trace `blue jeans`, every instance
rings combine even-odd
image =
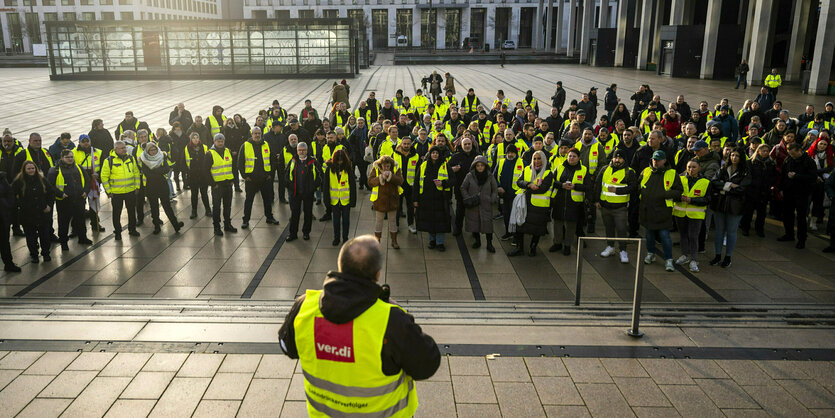
[[[673,258],[672,247],[672,243],[669,230],[654,230],[646,229],[646,233],[647,249],[649,254],[657,254],[656,241],[660,241],[662,248],[665,260],[671,259]]]
[[[445,234],[443,233],[429,233],[430,242],[431,241],[435,241],[437,245],[441,245],[444,244],[445,240]]]
[[[735,88],[739,88],[740,84],[742,84],[747,90],[747,79],[745,75],[739,74],[738,73],[737,79],[737,83]]]
[[[727,236],[725,247],[725,255],[730,256],[732,255],[737,239],[737,232],[742,215],[734,215],[717,212],[713,213],[715,228],[715,233],[714,242],[715,254],[721,255],[722,251],[723,242]]]

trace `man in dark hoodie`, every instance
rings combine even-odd
[[[308,411],[310,415],[346,415],[354,413],[374,414],[392,408],[406,416],[414,415],[417,407],[417,397],[413,380],[423,380],[433,376],[440,364],[440,352],[434,340],[423,332],[411,315],[391,301],[378,284],[383,261],[383,254],[379,244],[373,236],[365,235],[350,240],[342,248],[338,257],[338,272],[328,272],[322,290],[307,290],[305,294],[297,298],[278,333],[281,349],[289,358],[298,359],[304,372]],[[377,389],[385,388],[385,393],[374,393],[374,402],[368,402],[368,385]],[[380,350],[379,359],[372,353],[356,352],[356,350],[371,349]],[[340,402],[335,399],[350,399],[352,402]],[[405,405],[398,405],[401,400],[408,400]]]
[[[795,225],[795,215],[797,222],[797,238],[796,249],[804,249],[807,236],[807,217],[811,192],[817,175],[814,160],[796,143],[790,143],[788,147],[789,158],[785,159],[782,167],[780,185],[783,196],[783,222],[785,234],[777,239],[780,241],[794,241],[795,237],[794,229]]]
[[[63,132],[49,148],[48,151],[53,160],[57,165],[57,161],[60,160],[61,152],[66,149],[69,150],[73,150],[75,146],[71,139],[71,134],[67,132]]]
[[[179,122],[181,128],[184,132],[188,130],[191,126],[193,122],[193,118],[191,114],[185,107],[183,103],[178,103],[176,107],[170,112],[169,117],[169,124],[173,127],[175,122]]]

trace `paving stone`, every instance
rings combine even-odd
[[[147,417],[157,401],[156,399],[151,400],[118,399],[110,408],[104,418],[140,418]]]
[[[581,383],[576,386],[592,416],[611,417],[617,416],[622,417],[634,416],[633,412],[615,384],[587,383]]]
[[[13,417],[27,405],[44,388],[48,385],[53,378],[52,376],[32,375],[21,375],[8,384],[0,393],[0,405],[3,405],[0,409],[0,417]]]
[[[570,376],[561,359],[557,357],[525,357],[524,359],[528,369],[530,376]]]
[[[492,390],[493,386],[489,376],[461,376],[453,375],[452,379],[455,401],[457,403],[498,403],[494,391]]]
[[[531,380],[524,360],[520,357],[499,357],[492,360],[486,360],[493,382],[530,382]]]
[[[533,384],[528,382],[524,383],[516,382],[497,382],[493,384],[501,411],[504,416],[520,416],[531,417],[540,416],[544,417],[545,415],[541,405],[540,400]]]
[[[74,352],[47,352],[31,365],[23,374],[35,374],[56,376],[68,366],[80,353]]]
[[[660,385],[661,389],[680,414],[684,417],[689,417],[689,416],[702,418],[707,417],[722,417],[723,413],[719,410],[710,398],[696,385]]]
[[[101,371],[100,376],[107,376],[114,377],[118,376],[133,377],[139,372],[151,356],[149,353],[118,353],[114,359]]]
[[[752,361],[748,360],[716,360],[716,362],[738,385],[755,385],[776,384],[767,374]]]
[[[289,402],[285,402],[282,408],[280,418],[292,418],[303,417],[307,415],[307,409],[306,402],[300,401],[293,401]]]
[[[612,380],[608,373],[599,360],[595,358],[562,358],[563,362],[568,370],[572,378],[575,383],[611,383]]]
[[[67,370],[91,370],[100,371],[115,357],[116,353],[108,352],[82,352],[67,368]]]
[[[810,411],[818,417],[830,417],[835,416],[835,409],[811,409]]]
[[[254,373],[257,369],[262,356],[258,354],[227,354],[227,355],[217,372],[238,373]]]
[[[678,412],[675,408],[671,407],[633,407],[633,411],[637,417],[642,418],[664,418],[675,417],[680,416]]]
[[[601,358],[600,361],[611,377],[631,377],[635,378],[644,377],[649,377],[643,367],[637,359],[621,358]]]
[[[666,407],[671,405],[663,393],[651,378],[614,377],[614,381],[627,401],[629,405],[633,406],[656,407]]]
[[[44,352],[15,351],[8,354],[1,359],[0,360],[0,369],[19,370],[24,370],[31,366],[34,362],[44,354]]]
[[[214,377],[203,399],[234,400],[242,400],[253,377],[253,373],[222,373],[218,372]]]
[[[304,388],[304,382],[302,374],[294,374],[291,380],[289,390],[288,388],[286,399],[293,401],[306,401],[306,396]]]
[[[415,383],[419,399],[419,407],[415,415],[417,417],[427,417],[431,418],[448,416],[454,418],[456,406],[453,396],[453,392],[452,383],[448,381],[420,381]]]
[[[686,371],[674,361],[667,359],[640,359],[639,361],[644,368],[658,385],[672,384],[694,384],[693,380],[689,377]]]
[[[73,400],[71,399],[54,399],[36,398],[25,407],[17,416],[17,418],[48,418],[61,416],[61,414]]]
[[[759,405],[734,381],[730,379],[694,379],[705,394],[707,394],[719,408],[759,408]]]
[[[570,406],[548,405],[544,405],[544,407],[547,417],[552,418],[560,417],[561,418],[582,418],[591,417],[591,416],[588,410],[585,406]]]
[[[22,370],[0,370],[0,391],[7,385],[13,381],[17,376],[21,374]]]
[[[287,379],[291,378],[296,367],[297,360],[291,359],[282,354],[265,354],[261,360],[255,373],[255,378],[278,378]]]
[[[452,376],[488,375],[490,374],[484,357],[473,357],[451,356],[448,358],[449,362],[449,371]]]
[[[801,370],[806,374],[815,379],[818,383],[835,393],[835,364],[830,362],[818,361],[791,361],[792,366]]]
[[[142,371],[155,372],[177,372],[186,360],[189,354],[187,353],[154,353],[142,369]]]
[[[196,408],[211,380],[210,378],[175,377],[170,384],[151,412],[149,416],[155,417],[190,416]]]
[[[69,417],[103,416],[117,399],[119,395],[131,381],[131,377],[96,377],[67,408],[62,416]]]
[[[808,379],[812,377],[803,372],[803,370],[795,366],[793,362],[778,360],[770,360],[766,361],[757,361],[754,363],[773,379]]]
[[[761,409],[723,409],[722,412],[729,418],[768,418],[773,417],[765,411]]]
[[[533,381],[541,403],[544,405],[584,405],[583,400],[570,377],[560,377],[534,376]]]
[[[223,354],[191,354],[187,359],[177,374],[177,377],[213,377],[222,362],[225,355]]]
[[[81,392],[97,375],[98,371],[76,371],[66,370],[57,376],[38,396],[44,398],[76,398]]]
[[[778,383],[787,391],[805,406],[810,409],[835,409],[835,396],[822,386],[813,380],[779,380]]]
[[[129,399],[158,399],[166,389],[168,385],[174,377],[175,372],[150,372],[142,371],[137,374],[125,390],[120,396],[120,398]]]
[[[456,416],[453,411],[457,411],[457,418],[479,418],[502,417],[502,412],[501,412],[498,404],[457,404],[455,409],[446,412],[453,412],[453,415],[440,415],[443,416]]]
[[[441,356],[439,366],[434,375],[430,377],[427,381],[441,381],[450,382],[450,379],[449,356]]]
[[[273,416],[282,408],[290,383],[290,379],[261,379],[255,378],[251,382],[238,412],[238,417],[258,417]]]
[[[691,378],[698,379],[728,379],[729,377],[725,372],[715,361],[708,359],[678,359],[677,362]]]
[[[237,401],[207,400],[202,400],[199,404],[192,417],[197,418],[212,418],[235,417],[241,402]]]

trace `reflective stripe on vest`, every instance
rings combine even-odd
[[[233,164],[231,154],[228,148],[224,148],[223,157],[213,148],[208,151],[213,159],[213,163],[211,169],[211,174],[214,182],[219,182],[233,179],[232,166]]]
[[[681,202],[674,202],[673,211],[673,216],[680,217],[685,217],[692,219],[705,219],[706,215],[706,206],[698,206],[679,201]],[[710,183],[706,178],[702,178],[696,181],[692,188],[689,188],[689,182],[687,176],[683,175],[680,178],[684,191],[683,196],[694,198],[695,197],[705,197]]]
[[[379,193],[379,186],[377,186],[372,188],[370,199],[371,202],[375,202],[377,200]],[[398,195],[403,195],[404,191],[402,187],[398,186]],[[379,171],[376,167],[374,168],[375,172],[375,176],[379,176]]]
[[[208,121],[210,126],[210,130],[212,137],[221,132],[221,129],[225,123],[227,118],[223,115],[221,115],[222,122],[218,123],[217,118],[213,115],[208,116]]]
[[[253,143],[248,141],[244,143],[245,174],[253,173],[256,160]],[[271,171],[270,158],[270,151],[269,144],[265,142],[261,142],[261,151],[264,171],[268,173]]]
[[[49,162],[50,166],[50,167],[54,166],[53,160],[52,159],[48,152],[44,148],[40,148],[41,151]],[[26,161],[34,161],[30,152],[30,150],[28,147],[25,149],[26,155]],[[37,168],[40,170],[40,167]]]
[[[127,154],[124,159],[115,156],[109,157],[102,170],[102,184],[108,193],[123,194],[132,192],[138,188],[138,167],[134,158]]]
[[[590,145],[591,149],[589,150],[588,159],[588,168],[590,172],[595,173],[598,166],[599,154],[599,147],[597,142]],[[582,153],[584,145],[582,140],[575,142],[575,147]]]
[[[58,190],[63,193],[66,184],[64,177],[62,173],[61,167],[58,167],[58,172],[55,185]],[[74,167],[78,170],[81,180],[82,189],[86,184],[83,173],[82,172],[81,167],[74,163]],[[55,197],[56,200],[63,200],[63,198],[57,195]]]
[[[585,181],[584,178],[589,170],[580,163],[580,169],[575,170],[571,181],[573,185],[574,184],[581,184]],[[579,203],[584,201],[584,192],[572,189],[570,194],[572,201]],[[562,174],[566,166],[561,164],[561,165],[557,167],[555,180],[558,181],[562,178]],[[558,189],[554,188],[552,192],[551,197],[555,196]]]
[[[477,106],[478,100],[477,96],[473,96],[471,101],[469,96],[465,96],[465,97],[462,102],[462,107],[465,111],[465,113],[473,113],[477,112]]]
[[[338,175],[332,171],[330,173],[330,201],[333,206],[341,202],[343,206],[347,206],[350,202],[350,186],[348,182],[348,173],[345,171],[341,171]]]
[[[675,170],[670,169],[665,171],[664,176],[664,186],[665,190],[669,191],[673,184],[674,180],[676,176]],[[647,167],[642,171],[641,189],[645,188],[647,182],[651,174],[652,167]],[[673,206],[673,199],[665,199],[666,206],[672,208]]]
[[[628,174],[628,168],[621,168],[616,171],[610,166],[603,172],[600,200],[601,200],[611,203],[627,203],[629,200],[629,195],[625,194],[621,195],[608,191],[608,187],[612,186],[617,187],[622,187],[626,186],[626,178]]]
[[[522,174],[525,167],[523,163],[522,159],[517,157],[513,171],[512,176],[512,187],[515,192],[518,192],[520,188],[516,183]],[[500,177],[503,170],[503,167],[507,159],[504,158],[498,161],[497,176]]]
[[[93,171],[94,166],[97,171],[100,166],[102,151],[98,149],[92,148],[89,154],[76,148],[73,151],[75,163],[83,169]]]
[[[139,120],[137,119],[135,122],[135,126],[133,130],[134,132],[138,131],[139,124]],[[119,129],[119,134],[120,138],[121,136],[124,132],[123,128],[121,123],[120,122]]]
[[[531,204],[536,207],[541,207],[546,208],[550,206],[550,200],[551,194],[548,192],[536,194],[532,193],[531,192],[530,197]],[[536,178],[532,178],[531,167],[525,167],[522,176],[523,181],[530,183],[535,181],[537,185],[541,185],[542,180],[547,173],[547,169],[543,167],[538,174]],[[525,193],[526,189],[518,189],[517,194]]]
[[[318,306],[322,290],[308,290],[293,324],[295,331],[295,339],[302,371],[309,416],[350,417],[354,416],[373,417],[412,417],[418,405],[413,379],[401,371],[393,376],[383,375],[380,354],[382,349],[386,327],[393,305],[378,300],[371,306],[350,322],[343,324],[336,324],[325,319]]]

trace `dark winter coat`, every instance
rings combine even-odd
[[[420,192],[420,186],[416,184],[413,188],[413,201],[418,203],[416,210],[416,226],[418,230],[431,233],[446,233],[451,231],[450,206],[450,197],[448,192],[439,189],[435,186],[434,181],[438,176],[439,167],[445,162],[441,156],[436,162],[428,161],[423,161],[417,168],[417,182],[420,182],[420,172],[422,164],[426,164],[425,178],[423,180],[423,193]],[[451,187],[450,180],[442,180],[442,187],[447,188]]]
[[[47,222],[51,223],[52,217],[52,212],[44,213],[44,209],[52,205],[54,198],[52,188],[48,186],[45,178],[42,184],[36,181],[35,177],[23,175],[21,178],[15,180],[12,184],[12,187],[19,223],[24,226],[36,225],[42,222]]]
[[[176,106],[169,115],[169,125],[173,126],[174,122],[179,122],[182,130],[186,133],[193,123],[193,118],[190,112],[184,109],[182,115],[180,115]]]
[[[619,102],[616,92],[610,88],[606,88],[606,93],[604,97],[604,109],[607,111],[614,111],[617,106]]]
[[[574,176],[576,171],[582,168],[582,163],[578,163],[572,166],[566,160],[562,164],[564,168],[559,178],[556,178],[557,170],[557,166],[551,170],[554,176],[553,183],[553,188],[556,189],[556,196],[551,199],[551,205],[552,211],[551,215],[553,219],[562,221],[577,222],[583,220],[585,216],[584,203],[575,201],[571,199],[571,190],[562,189],[564,183],[568,182],[572,182],[576,191],[585,193],[587,189],[591,189],[591,184],[590,175],[583,176],[583,183],[573,183]]]
[[[188,181],[191,188],[197,188],[209,185],[209,178],[204,168],[205,164],[204,162],[206,155],[203,149],[203,145],[201,144],[196,147],[194,147],[189,144],[189,154],[192,159],[188,171]],[[185,171],[185,162],[183,159],[183,166]]]
[[[546,166],[541,169],[546,170],[546,174],[542,178],[538,190],[535,191],[528,188],[529,182],[524,181],[524,171],[515,184],[524,191],[526,200],[526,208],[527,212],[524,224],[520,226],[519,231],[525,234],[540,236],[547,234],[547,224],[551,218],[551,207],[544,208],[533,206],[530,198],[532,194],[544,194],[551,193],[551,189],[553,180],[553,174]]]
[[[493,233],[493,203],[497,201],[498,197],[498,186],[496,181],[489,171],[489,167],[485,169],[486,181],[480,185],[476,176],[475,169],[475,162],[480,161],[487,165],[486,157],[480,156],[473,163],[471,169],[464,179],[461,186],[461,195],[463,199],[478,195],[480,204],[479,206],[465,209],[465,228],[467,232],[478,233]]]
[[[108,156],[110,152],[114,147],[114,141],[113,137],[109,131],[105,129],[91,129],[88,134],[91,140],[91,147],[102,150],[102,156]]]
[[[287,180],[287,185],[290,196],[303,198],[308,196],[312,196],[314,192],[322,183],[322,174],[319,166],[316,162],[315,158],[308,156],[303,163],[298,156],[294,156],[285,169],[285,177]],[[293,175],[292,182],[290,176],[292,170]]]
[[[713,193],[710,206],[713,211],[730,215],[741,215],[744,209],[746,189],[750,186],[752,181],[751,176],[747,169],[747,165],[741,164],[740,169],[732,174],[730,174],[727,166],[722,168],[711,181],[711,189]],[[731,188],[729,184],[736,184],[740,187]]]
[[[148,197],[157,197],[161,199],[168,199],[170,191],[168,184],[167,174],[172,170],[166,158],[161,165],[153,169],[149,169],[147,165],[142,164],[140,168],[143,175],[146,180],[145,188],[145,192]],[[192,164],[195,163],[193,159]]]
[[[751,183],[745,190],[746,201],[750,204],[769,200],[772,194],[772,187],[776,186],[777,178],[777,172],[774,162],[770,158],[762,159],[757,156],[747,162],[749,172],[751,176]]]
[[[683,187],[678,175],[674,176],[674,180],[670,190],[665,190],[664,179],[665,169],[656,171],[651,169],[648,176],[650,176],[645,186],[640,188],[639,221],[641,225],[650,230],[668,230],[672,229],[672,208],[667,206],[665,200],[668,199],[679,199],[683,193]],[[642,180],[643,172],[639,177],[639,185]]]
[[[784,199],[801,198],[807,198],[810,194],[816,181],[817,175],[817,170],[815,164],[812,159],[808,154],[804,153],[797,160],[789,157],[784,160],[781,176],[780,184]],[[794,171],[795,175],[794,178],[789,178],[787,174]]]
[[[169,157],[178,171],[186,171],[184,156],[184,151],[189,142],[189,138],[185,135],[185,131],[183,129],[179,135],[172,131],[168,134],[172,141],[171,150]]]

